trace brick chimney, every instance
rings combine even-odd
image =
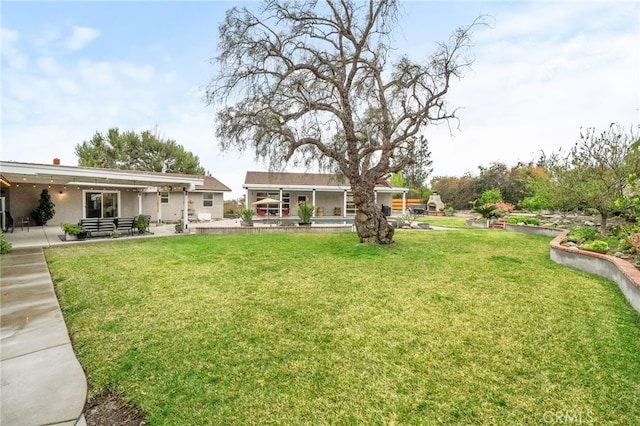
[[[60,159],[58,158],[54,158],[53,161],[53,165],[60,165]]]

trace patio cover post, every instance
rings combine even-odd
[[[403,191],[402,196],[402,209],[403,215],[406,210],[406,191]]]
[[[342,213],[343,217],[346,217],[347,213],[346,208],[347,210],[347,195],[348,191],[346,190],[344,190],[343,204]]]
[[[278,216],[281,217],[282,217],[282,203],[279,203],[278,206]],[[282,200],[283,198],[283,190],[281,187],[279,190],[279,200]]]
[[[138,199],[138,215],[141,215],[142,213],[142,194],[139,190],[137,195]]]
[[[186,187],[183,187],[184,200],[183,201],[183,225],[182,227],[184,232],[187,229],[188,225],[188,193],[186,189]]]
[[[156,191],[156,203],[157,219],[157,223],[160,224],[162,223],[162,207],[161,200],[160,191]]]
[[[316,206],[316,188],[312,189],[312,206]],[[312,216],[315,217],[316,217],[317,208],[315,208],[314,207]]]

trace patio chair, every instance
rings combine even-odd
[[[262,209],[258,207],[256,209],[257,214],[261,216],[265,216],[267,215],[267,211]]]
[[[24,231],[24,227],[26,226],[27,227],[27,231],[29,232],[30,222],[30,220],[28,216],[23,216],[25,217],[18,217],[15,221],[15,225],[19,225],[20,226],[22,231]]]
[[[282,213],[283,216],[288,216],[290,213],[290,208],[287,208],[283,210]]]
[[[7,212],[9,211],[5,212],[5,225],[3,230],[5,233],[9,232],[9,228],[13,234],[14,229],[14,220],[9,212]]]

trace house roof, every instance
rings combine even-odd
[[[345,178],[339,179],[337,175],[333,174],[321,174],[281,172],[247,171],[245,179],[245,186],[249,186],[259,184],[267,184],[277,186],[303,185],[308,186],[349,186],[349,181]]]
[[[266,188],[273,189],[277,188],[298,189],[323,189],[346,190],[350,189],[349,179],[333,174],[302,173],[280,172],[248,171],[247,170],[243,187],[247,189],[259,189]],[[391,184],[385,180],[380,180],[376,185],[376,190],[387,190],[402,191],[404,188],[393,188]]]
[[[142,171],[70,166],[66,166],[55,164],[47,164],[25,163],[6,161],[0,161],[0,172],[5,182],[18,184],[23,183],[69,185],[87,186],[91,185],[106,186],[114,188],[120,187],[143,188],[165,186],[178,186],[187,187],[189,191],[204,190],[231,191],[228,187],[212,177],[178,174],[162,173]]]
[[[202,185],[196,185],[196,191],[221,191],[225,192],[227,191],[231,191],[231,189],[212,176],[203,176],[204,184]]]

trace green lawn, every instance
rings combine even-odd
[[[92,395],[111,390],[142,409],[151,425],[256,424],[488,424],[543,424],[560,416],[603,424],[639,424],[640,416],[640,320],[613,282],[559,266],[549,260],[549,239],[514,233],[471,229],[463,231],[398,231],[392,247],[361,245],[354,234],[188,236],[64,246],[45,251],[78,358],[88,374]]]
[[[436,226],[451,228],[469,228],[466,224],[467,218],[460,217],[454,216],[423,216],[417,218],[417,221],[425,223]]]

